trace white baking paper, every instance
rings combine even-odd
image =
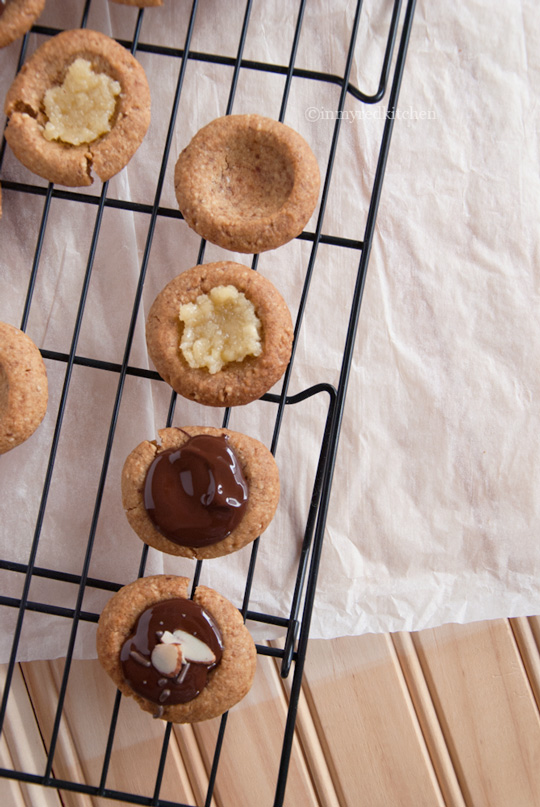
[[[425,628],[451,622],[540,613],[539,480],[540,435],[537,357],[540,351],[538,206],[539,190],[538,107],[539,25],[533,2],[491,4],[480,0],[466,5],[419,3],[415,18],[369,268],[339,450],[312,625],[313,637]],[[109,462],[103,469],[119,375],[76,365],[70,378],[62,429],[36,556],[36,566],[79,575],[83,569],[97,498],[102,499],[89,562],[89,576],[124,584],[138,576],[142,545],[122,513],[119,480],[124,457],[142,440],[154,438],[167,419],[170,391],[165,384],[127,376]],[[282,478],[282,499],[275,519],[261,540],[249,608],[287,616],[328,404],[323,393],[286,409],[276,457]],[[105,208],[76,354],[121,364],[151,216]],[[41,348],[69,353],[98,208],[54,198],[50,207],[27,330]],[[359,251],[320,244],[289,389],[291,395],[317,382],[337,384]],[[2,559],[28,563],[67,365],[49,361],[50,404],[43,425],[28,442],[0,458]],[[370,107],[347,97],[322,232],[362,240],[387,101]],[[137,54],[149,77],[153,100],[151,129],[129,166],[110,182],[107,197],[153,205],[181,59],[142,53]],[[0,319],[20,326],[45,198],[4,190],[0,238]],[[172,177],[176,156],[201,126],[226,112],[234,68],[190,59],[186,72],[159,206],[176,210]],[[175,275],[196,263],[200,240],[177,218],[157,217],[129,365],[148,368],[143,320],[156,294]],[[356,4],[313,0],[307,5],[296,66],[342,76]],[[324,173],[337,116],[339,85],[295,77],[284,120],[308,139]],[[254,3],[243,58],[288,65],[298,5],[274,1]],[[376,91],[392,4],[365,3],[350,81],[369,94]],[[236,57],[245,4],[201,0],[191,49]],[[257,268],[279,288],[295,317],[313,244],[298,240],[261,257]],[[72,620],[26,612],[18,659],[60,657],[67,652]],[[279,116],[285,77],[244,68],[240,75],[232,112]],[[184,48],[190,4],[166,0],[162,8],[146,10],[139,41]],[[250,548],[203,565],[202,579],[240,606]],[[101,0],[93,0],[88,25],[120,39],[131,39],[138,11]],[[233,410],[229,426],[271,444],[275,404],[258,402]],[[78,587],[33,577],[29,600],[73,609]],[[84,3],[49,0],[40,24],[68,28],[80,25]],[[222,412],[178,399],[173,424],[221,424]],[[149,551],[146,573],[172,572],[192,576],[195,564]],[[20,41],[0,52],[0,93],[3,98],[16,70]],[[47,186],[19,164],[7,147],[0,178]],[[75,656],[94,656],[95,625],[82,621],[76,635]],[[17,610],[3,607],[0,661],[8,658]],[[2,570],[0,588],[4,596],[20,597],[24,576]],[[82,611],[98,612],[111,593],[87,588]],[[234,259],[249,265],[250,258],[207,245],[203,260]],[[29,53],[44,39],[32,34]],[[100,182],[84,193],[100,196]],[[306,228],[313,233],[318,209]]]

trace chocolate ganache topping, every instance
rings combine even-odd
[[[142,697],[161,706],[188,702],[196,697],[206,685],[209,672],[221,662],[223,648],[221,634],[211,615],[193,600],[181,598],[173,598],[158,603],[145,610],[140,616],[131,635],[124,643],[121,650],[120,659],[125,680],[134,691]]]
[[[144,491],[144,504],[151,520],[165,537],[181,546],[201,547],[216,543],[226,538],[239,524],[244,514],[248,498],[248,486],[237,457],[226,435],[215,436],[202,434],[192,437],[178,449],[169,449],[159,452],[148,469]]]
[[[10,0],[0,0],[0,17],[1,17],[9,1]]]

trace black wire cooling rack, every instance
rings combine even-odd
[[[283,804],[325,528],[340,431],[365,280],[414,11],[414,0],[393,2],[376,93],[368,94],[350,83],[363,2],[357,2],[346,48],[346,63],[343,75],[299,69],[295,64],[308,0],[299,1],[288,65],[248,60],[243,55],[254,0],[246,1],[236,57],[193,51],[191,44],[199,2],[193,1],[183,48],[160,46],[141,41],[142,18],[153,10],[133,10],[135,25],[131,41],[118,40],[135,54],[147,53],[178,62],[179,70],[154,200],[139,204],[110,197],[107,182],[98,195],[1,179],[5,192],[43,197],[43,203],[20,328],[27,329],[52,200],[56,198],[78,202],[96,214],[70,349],[67,354],[42,348],[43,358],[64,367],[64,379],[30,554],[18,562],[0,560],[0,569],[23,581],[20,597],[0,596],[0,606],[18,611],[0,711],[0,732],[4,723],[25,615],[30,610],[71,621],[71,632],[45,769],[41,775],[21,770],[0,769],[0,776],[24,782],[133,804],[182,807],[188,806],[159,798],[172,724],[166,727],[153,795],[148,797],[107,788],[121,697],[117,692],[99,781],[94,785],[55,778],[53,765],[79,622],[97,623],[99,614],[83,610],[83,599],[87,588],[113,592],[121,588],[119,582],[90,577],[90,563],[121,402],[127,376],[160,382],[157,373],[131,365],[130,360],[135,330],[156,224],[160,217],[181,218],[179,211],[161,205],[161,198],[186,71],[190,62],[216,63],[233,69],[226,113],[231,113],[241,71],[261,71],[283,77],[283,90],[279,120],[284,121],[292,83],[299,78],[340,87],[327,165],[320,168],[323,181],[320,207],[314,232],[303,232],[298,238],[312,243],[296,320],[293,354],[279,395],[268,394],[263,397],[275,408],[271,451],[276,451],[284,410],[318,394],[327,398],[325,423],[289,616],[285,618],[249,610],[250,594],[257,560],[258,542],[253,544],[241,610],[247,620],[278,626],[287,633],[283,648],[256,645],[259,654],[280,659],[283,678],[291,673],[292,681],[273,807]],[[117,376],[116,395],[104,454],[92,521],[89,527],[85,558],[79,575],[39,566],[36,560],[73,371],[77,364]],[[108,207],[144,214],[148,222],[135,299],[121,364],[87,358],[77,352],[83,317],[104,213]],[[295,395],[288,395],[289,382],[320,244],[357,251],[358,263],[338,384],[334,386],[323,381]],[[323,225],[344,111],[349,97],[369,106],[385,102],[384,122],[362,242],[323,233]],[[29,599],[32,578],[45,578],[70,584],[77,589],[76,604],[72,609]],[[212,800],[222,746],[226,739],[227,715],[222,717],[212,760],[205,806]],[[35,25],[32,32],[46,39],[63,29]],[[79,25],[86,27],[93,0],[86,0]],[[25,61],[29,34],[21,42],[17,71]],[[172,424],[177,396],[171,395],[166,426]],[[143,546],[138,575],[144,575],[148,548]],[[202,563],[196,562],[192,587],[198,586]],[[204,261],[205,242],[201,241],[197,263]],[[4,159],[5,140],[0,146],[0,170]],[[225,410],[222,425],[228,426],[230,412]],[[258,255],[254,255],[251,268],[257,269]]]

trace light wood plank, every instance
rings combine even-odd
[[[194,730],[192,725],[187,724],[173,726],[173,730],[194,795],[194,804],[205,804],[209,781],[208,771],[195,735]],[[216,807],[216,803],[213,797],[210,802],[210,807]]]
[[[387,807],[394,804],[403,807],[443,807],[444,802],[391,640],[388,635],[367,635],[360,637],[347,637],[330,641],[311,641],[308,648],[304,688],[309,706],[342,807]]]
[[[540,710],[540,650],[533,631],[533,626],[531,620],[523,617],[510,620],[510,624],[523,662],[536,703],[538,709]]]
[[[2,795],[2,803],[7,807],[29,807],[24,798],[19,784],[17,781],[6,779],[0,779],[0,791]],[[10,754],[4,732],[0,737],[0,766],[7,769],[12,770],[17,769]]]
[[[539,652],[540,654],[540,616],[532,616],[528,618],[529,624],[535,640]]]
[[[340,807],[339,800],[328,764],[318,735],[316,726],[307,701],[303,688],[299,697],[296,724],[296,732],[302,748],[319,801],[325,807]],[[294,663],[291,667],[289,676],[285,679],[281,678],[281,660],[276,659],[275,664],[279,679],[289,701],[293,681]],[[283,647],[283,641],[275,641],[270,644],[278,647]]]
[[[52,671],[50,662],[44,661],[36,661],[31,663],[22,663],[21,667],[46,749],[49,750],[58,700],[58,689]],[[65,720],[61,721],[53,767],[53,774],[59,778],[81,782],[85,782],[83,771],[79,761],[74,742]],[[69,807],[93,807],[92,800],[89,796],[68,791],[62,791],[62,802]]]
[[[414,635],[414,642],[453,761],[466,802],[469,807],[537,807],[540,802],[540,720],[532,692],[508,620],[497,621],[461,626],[451,625]]]
[[[43,773],[46,763],[46,754],[36,721],[32,706],[19,665],[15,665],[3,732],[8,747],[13,769],[39,775]],[[25,802],[32,807],[61,807],[61,803],[57,790],[29,785],[22,783],[15,788],[20,791]],[[0,689],[4,691],[6,666],[2,665],[0,672]],[[2,780],[2,788],[6,781]]]
[[[229,714],[216,782],[215,795],[217,807],[238,807],[246,805],[261,807],[269,807],[273,804],[286,716],[287,704],[272,658],[259,657],[254,683],[250,692]],[[285,800],[285,804],[294,807],[327,807],[319,803],[299,742],[295,740],[292,753]],[[210,771],[220,720],[214,720],[194,725],[194,730],[207,770]]]
[[[84,780],[90,784],[98,786],[101,779],[104,751],[107,742],[116,689],[97,661],[74,661],[71,668],[64,709],[65,718]],[[153,796],[166,724],[141,710],[131,698],[122,698],[107,779],[105,787],[144,796]],[[194,795],[175,738],[171,735],[160,794],[165,799],[194,803]],[[55,684],[59,688],[63,670],[63,660],[51,662]],[[96,807],[114,806],[118,801],[95,798]]]
[[[465,802],[446,742],[443,731],[439,722],[426,679],[423,674],[416,650],[410,633],[393,634],[392,638],[428,750],[444,799],[446,807],[466,807]]]

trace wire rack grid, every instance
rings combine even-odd
[[[317,395],[327,400],[316,469],[288,617],[251,610],[249,606],[258,553],[259,541],[253,543],[240,610],[247,621],[281,627],[287,635],[282,647],[257,644],[258,655],[272,657],[280,663],[282,676],[293,675],[274,801],[275,807],[283,804],[315,596],[322,545],[361,303],[381,191],[414,12],[414,0],[405,5],[395,0],[388,16],[388,27],[376,92],[370,94],[354,86],[350,80],[363,4],[357,2],[347,41],[345,67],[342,75],[299,68],[296,61],[308,0],[297,3],[289,62],[285,64],[249,60],[243,56],[254,0],[247,0],[235,57],[197,51],[192,46],[199,2],[193,1],[182,47],[172,47],[142,42],[143,19],[151,10],[133,10],[134,27],[131,40],[118,39],[136,55],[145,53],[177,63],[177,78],[154,198],[144,203],[110,196],[108,183],[104,183],[100,194],[1,179],[8,203],[10,194],[31,195],[42,198],[41,217],[36,231],[27,234],[36,241],[19,328],[27,330],[53,201],[59,199],[79,203],[95,216],[69,352],[41,348],[47,364],[63,367],[63,380],[30,553],[18,561],[0,559],[0,570],[23,580],[20,597],[0,595],[0,606],[17,612],[0,711],[0,731],[3,726],[26,613],[36,612],[70,622],[71,627],[53,729],[46,741],[48,752],[45,770],[40,774],[1,768],[0,776],[47,787],[135,804],[188,807],[159,797],[172,726],[165,727],[159,765],[151,796],[118,791],[107,786],[121,701],[120,692],[116,695],[99,783],[91,784],[57,778],[52,772],[79,623],[96,623],[100,614],[83,609],[84,594],[90,589],[113,592],[122,587],[118,581],[90,576],[92,554],[127,377],[136,377],[149,382],[162,382],[156,373],[132,363],[132,346],[158,220],[182,218],[180,212],[161,203],[188,66],[194,62],[227,66],[232,72],[225,114],[232,112],[242,71],[257,71],[282,77],[283,85],[279,120],[284,122],[293,82],[301,79],[337,87],[339,95],[327,163],[322,169],[322,194],[314,231],[303,232],[298,238],[311,244],[296,318],[293,354],[278,394],[268,394],[262,399],[273,407],[271,450],[276,452],[285,410]],[[77,575],[36,563],[73,373],[77,366],[87,367],[117,377],[116,390],[82,567]],[[104,218],[110,208],[144,215],[147,221],[141,261],[122,361],[117,363],[80,355],[78,348],[88,294]],[[324,379],[292,396],[289,387],[319,248],[323,244],[334,250],[352,250],[359,256],[337,386]],[[342,124],[342,112],[351,97],[368,106],[388,102],[362,241],[324,232],[324,221]],[[30,599],[31,584],[37,577],[72,585],[77,592],[74,608]],[[205,805],[212,802],[222,746],[226,739],[227,715],[222,716],[209,773]],[[58,27],[35,26],[22,42],[14,73],[24,65],[31,33],[43,40],[63,30],[60,22]],[[87,26],[93,0],[87,0],[81,12],[80,27]],[[177,396],[171,393],[166,425],[173,424]],[[142,547],[138,575],[144,576],[148,557],[148,547]],[[192,591],[198,584],[202,571],[202,562],[195,563]],[[204,262],[206,243],[201,240],[196,263]],[[6,144],[3,139],[0,149],[0,169],[4,160]],[[230,410],[224,410],[222,426],[229,425]],[[258,269],[259,256],[254,254],[251,267]]]

